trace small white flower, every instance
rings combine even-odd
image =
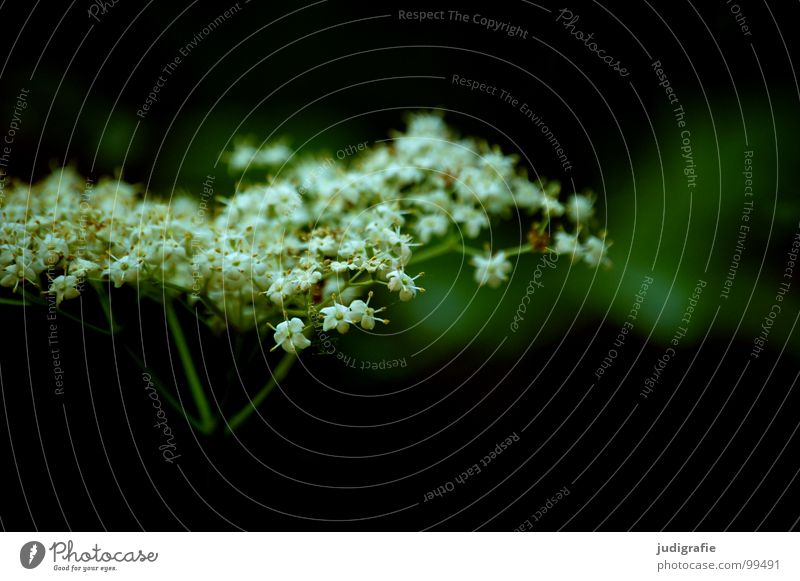
[[[576,224],[585,224],[593,216],[593,201],[588,197],[583,195],[575,194],[569,198],[566,207],[566,212],[571,221]]]
[[[64,299],[70,299],[78,297],[80,293],[77,287],[79,283],[75,275],[60,275],[52,280],[48,293],[56,295],[56,305],[59,306]]]
[[[489,220],[485,213],[477,209],[470,203],[462,203],[454,207],[452,215],[454,220],[462,226],[466,237],[471,238],[475,238],[479,235],[481,230],[489,225]]]
[[[512,174],[517,160],[515,156],[509,156],[503,155],[499,149],[496,149],[491,152],[484,155],[481,163],[493,173],[498,174],[501,176],[507,176]]]
[[[298,289],[303,292],[307,291],[311,286],[318,283],[322,276],[321,272],[313,269],[299,270],[293,271],[292,274]]]
[[[345,259],[353,257],[354,255],[363,253],[366,248],[366,242],[363,240],[351,240],[353,239],[342,242],[338,249],[338,255]]]
[[[40,257],[44,262],[45,265],[54,265],[59,261],[61,257],[67,255],[69,252],[67,244],[64,239],[52,234],[48,234],[40,241],[38,251]]]
[[[267,208],[272,208],[276,214],[286,216],[291,214],[302,202],[301,198],[293,186],[289,184],[275,184],[267,188],[264,194],[264,203]]]
[[[245,284],[247,279],[245,273],[242,269],[230,266],[226,264],[222,269],[222,276],[223,286],[226,291],[233,291],[241,289]]]
[[[272,274],[270,271],[268,263],[258,260],[254,260],[251,264],[250,273],[253,284],[256,288],[263,291],[269,288],[273,279]]]
[[[442,214],[430,214],[421,216],[417,222],[415,228],[422,243],[427,243],[435,236],[443,236],[447,231],[449,224],[447,217]]]
[[[258,153],[254,160],[255,164],[268,167],[275,167],[283,164],[293,156],[293,150],[284,143],[278,142],[265,145]]]
[[[69,272],[79,279],[82,279],[96,274],[101,271],[101,267],[94,262],[80,258],[76,258],[70,263]]]
[[[534,212],[540,209],[544,202],[544,195],[539,187],[526,179],[518,178],[512,183],[515,189],[514,196],[515,201],[518,207]]]
[[[583,258],[586,263],[592,267],[596,267],[601,265],[608,266],[612,263],[607,256],[607,250],[608,246],[603,239],[601,239],[595,236],[590,236],[584,243],[583,248],[585,253]]]
[[[31,263],[27,261],[22,257],[17,257],[13,263],[7,266],[4,270],[4,274],[0,280],[0,286],[13,287],[15,291],[20,282],[27,280],[36,285],[36,274],[31,267]]]
[[[369,291],[367,302],[359,299],[352,301],[350,305],[350,317],[354,324],[360,323],[362,327],[367,330],[374,329],[376,320],[388,325],[388,320],[375,317],[375,314],[384,310],[383,307],[376,310],[368,305],[373,295],[373,291]]]
[[[310,252],[314,254],[321,253],[326,256],[335,256],[338,244],[335,238],[329,235],[323,236],[312,236],[308,243],[308,248]]]
[[[335,328],[341,334],[346,333],[349,329],[349,324],[357,322],[352,320],[350,310],[345,306],[334,301],[333,306],[320,309],[320,314],[324,317],[323,324],[323,331],[327,331]]]
[[[130,256],[124,256],[110,264],[110,266],[101,274],[107,275],[117,288],[121,287],[123,283],[128,283],[137,282],[142,262],[141,259]]]
[[[350,263],[338,261],[331,261],[330,266],[331,271],[338,274],[346,271],[349,269],[353,268],[353,265]]]
[[[241,144],[236,146],[234,150],[229,156],[228,161],[229,166],[233,169],[240,170],[247,167],[255,162],[255,157],[258,153],[255,147],[247,144]]]
[[[580,243],[576,234],[570,234],[560,231],[555,233],[554,238],[556,243],[555,248],[556,253],[560,255],[570,255],[573,261],[582,257],[582,248]]]
[[[303,334],[304,326],[302,320],[294,316],[291,320],[280,322],[275,329],[274,338],[276,344],[272,351],[280,346],[287,352],[294,353],[306,348],[312,344]]]
[[[280,276],[274,280],[274,281],[266,292],[266,294],[273,303],[277,305],[282,305],[284,301],[296,291],[297,287],[296,283],[288,279],[288,277]]]
[[[415,136],[426,136],[446,138],[448,132],[446,124],[440,115],[436,114],[423,113],[411,116],[408,123],[407,134]]]
[[[542,199],[542,206],[546,214],[550,217],[558,217],[563,215],[564,211],[564,206],[555,198],[548,196],[544,196]]]
[[[492,256],[482,257],[478,256],[474,257],[472,263],[476,268],[475,275],[475,279],[480,286],[487,285],[492,288],[496,288],[508,279],[508,274],[512,269],[512,264],[506,257],[504,252],[500,251],[493,258]]]
[[[414,282],[422,273],[412,278],[402,270],[394,270],[387,274],[388,282],[388,289],[392,292],[399,291],[399,297],[401,301],[405,302],[409,301],[415,297],[418,291],[424,292],[423,288],[415,286]]]

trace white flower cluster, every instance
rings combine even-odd
[[[268,144],[262,147],[258,147],[253,144],[252,140],[243,140],[236,143],[234,150],[226,157],[229,167],[233,170],[242,170],[264,168],[275,168],[279,167],[288,161],[294,154],[293,150],[284,142],[277,142]]]
[[[232,196],[218,199],[213,211],[190,196],[175,196],[168,200],[152,200],[124,181],[106,179],[90,187],[73,169],[63,168],[35,185],[12,183],[0,212],[0,285],[14,289],[35,287],[55,297],[56,303],[79,296],[86,279],[171,289],[193,303],[202,302],[214,324],[246,329],[274,324],[275,346],[294,353],[311,345],[306,336],[315,323],[344,334],[352,324],[371,331],[382,310],[359,298],[371,286],[380,284],[406,302],[422,291],[414,265],[431,247],[473,254],[477,284],[496,287],[506,280],[512,268],[508,251],[489,253],[470,248],[467,240],[478,238],[492,223],[518,212],[529,215],[537,240],[515,252],[552,250],[596,266],[608,262],[605,236],[591,233],[593,198],[576,194],[561,203],[558,183],[531,182],[517,166],[517,159],[472,138],[457,138],[436,113],[412,116],[406,133],[395,133],[393,141],[370,148],[344,163],[325,165],[314,159],[296,159],[282,143],[263,151],[245,143],[230,153],[229,162],[236,168],[290,161],[278,175],[258,184],[242,184]]]

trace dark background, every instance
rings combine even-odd
[[[123,330],[105,336],[62,316],[58,320],[66,384],[64,396],[54,394],[45,309],[0,306],[3,488],[0,518],[6,530],[214,530],[515,529],[529,519],[535,530],[787,530],[796,526],[798,393],[797,288],[792,288],[762,357],[750,359],[752,345],[773,299],[800,215],[797,193],[798,87],[791,60],[798,56],[790,24],[799,16],[796,7],[740,1],[753,36],[744,36],[725,2],[577,3],[568,6],[603,48],[623,61],[632,74],[621,79],[554,20],[560,5],[501,2],[461,10],[519,24],[529,31],[528,39],[511,38],[472,23],[399,21],[396,10],[435,9],[431,4],[326,2],[302,6],[250,2],[195,47],[171,76],[145,120],[135,116],[165,64],[232,3],[119,2],[93,21],[86,1],[60,10],[20,2],[3,5],[0,131],[8,124],[20,88],[31,91],[7,172],[27,183],[66,163],[91,176],[117,174],[157,195],[199,191],[206,174],[218,175],[217,192],[229,195],[239,177],[214,164],[236,135],[251,135],[260,141],[286,135],[298,149],[335,151],[350,144],[385,139],[411,109],[442,108],[450,125],[520,154],[532,174],[561,180],[569,190],[594,189],[601,219],[614,241],[609,272],[560,264],[518,334],[506,331],[538,257],[522,260],[507,291],[478,290],[453,258],[426,267],[426,297],[392,309],[392,318],[421,324],[390,339],[343,338],[337,348],[362,360],[409,359],[409,366],[391,371],[353,371],[332,358],[310,352],[235,436],[196,434],[176,410],[167,409],[181,457],[174,465],[163,462],[140,367],[128,350],[146,356],[149,370],[191,407],[173,346],[167,341],[162,308],[125,289],[112,292],[112,312]],[[233,336],[198,331],[190,313],[180,313],[215,400],[225,412],[239,408],[268,378],[273,356],[232,359]],[[574,169],[565,173],[541,133],[510,104],[450,83],[453,73],[502,86],[541,113],[571,158]],[[734,248],[742,204],[742,162],[745,149],[755,151],[755,217],[730,300],[718,298]],[[679,133],[650,64],[661,59],[690,123],[701,186],[689,196],[683,175]],[[689,330],[654,394],[645,400],[638,393],[680,322],[687,298],[699,277],[709,282]],[[637,324],[608,373],[598,382],[593,373],[615,340],[644,275],[655,278]],[[514,432],[521,438],[476,476],[441,497],[423,503],[425,493],[454,479]],[[102,314],[91,294],[64,306],[64,312],[103,327]],[[530,517],[565,485],[571,492],[537,522]],[[439,334],[443,336],[420,357],[411,356]],[[250,350],[259,344],[255,335],[243,338]]]

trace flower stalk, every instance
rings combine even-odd
[[[192,355],[189,349],[181,326],[171,300],[166,300],[165,305],[165,315],[168,327],[179,355],[190,392],[194,401],[199,417],[199,428],[201,432],[208,434],[214,431],[217,423],[211,409],[209,402],[193,361]]]
[[[255,411],[280,382],[284,380],[297,358],[296,354],[292,353],[285,353],[279,363],[271,373],[271,378],[265,386],[248,401],[248,403],[237,412],[227,421],[225,430],[227,434],[231,434],[245,422]]]

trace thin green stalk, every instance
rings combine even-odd
[[[148,372],[154,385],[158,391],[171,406],[187,419],[194,428],[200,431],[204,430],[203,429],[201,422],[188,412],[166,389],[163,384],[154,373]],[[144,362],[130,348],[126,348],[132,358],[140,368],[145,369]]]
[[[159,280],[157,285],[154,283],[153,285],[156,292],[160,292],[162,288],[167,288],[175,291],[180,295],[188,295],[192,294],[192,289],[187,288],[180,285],[169,282],[165,280]]]
[[[5,305],[24,306],[27,304],[26,303],[20,300],[19,300],[0,298],[0,304]]]
[[[479,249],[467,246],[460,243],[457,237],[451,237],[440,244],[426,249],[418,253],[412,255],[409,265],[413,265],[422,262],[433,259],[451,252],[459,252],[473,256],[483,256],[485,253]]]
[[[212,432],[216,424],[209,403],[193,362],[192,355],[189,349],[184,335],[171,301],[167,300],[164,304],[168,326],[175,342],[184,370],[186,378],[200,418],[201,425],[200,430],[205,433]]]
[[[102,310],[109,325],[110,333],[120,332],[123,328],[118,326],[114,323],[109,299],[102,284],[94,282],[90,282],[93,287],[101,305]]]
[[[351,284],[355,283],[355,281],[367,270],[359,270],[359,271],[349,278],[348,283]]]
[[[244,407],[231,418],[226,427],[226,433],[231,434],[243,423],[244,423],[260,404],[285,377],[288,373],[297,358],[295,354],[291,353],[286,353],[273,371],[271,379]]]
[[[466,246],[462,246],[458,249],[464,254],[467,254],[473,256],[485,256],[485,252],[478,249]]]
[[[409,263],[410,265],[432,259],[450,252],[457,248],[457,240],[454,238],[449,238],[442,243],[428,248],[418,253],[413,254]]]
[[[507,257],[511,257],[516,256],[520,254],[527,253],[532,251],[532,245],[528,243],[520,246],[519,247],[506,250],[503,251]]]
[[[284,313],[288,316],[304,316],[308,315],[306,310],[298,309],[284,309]]]

